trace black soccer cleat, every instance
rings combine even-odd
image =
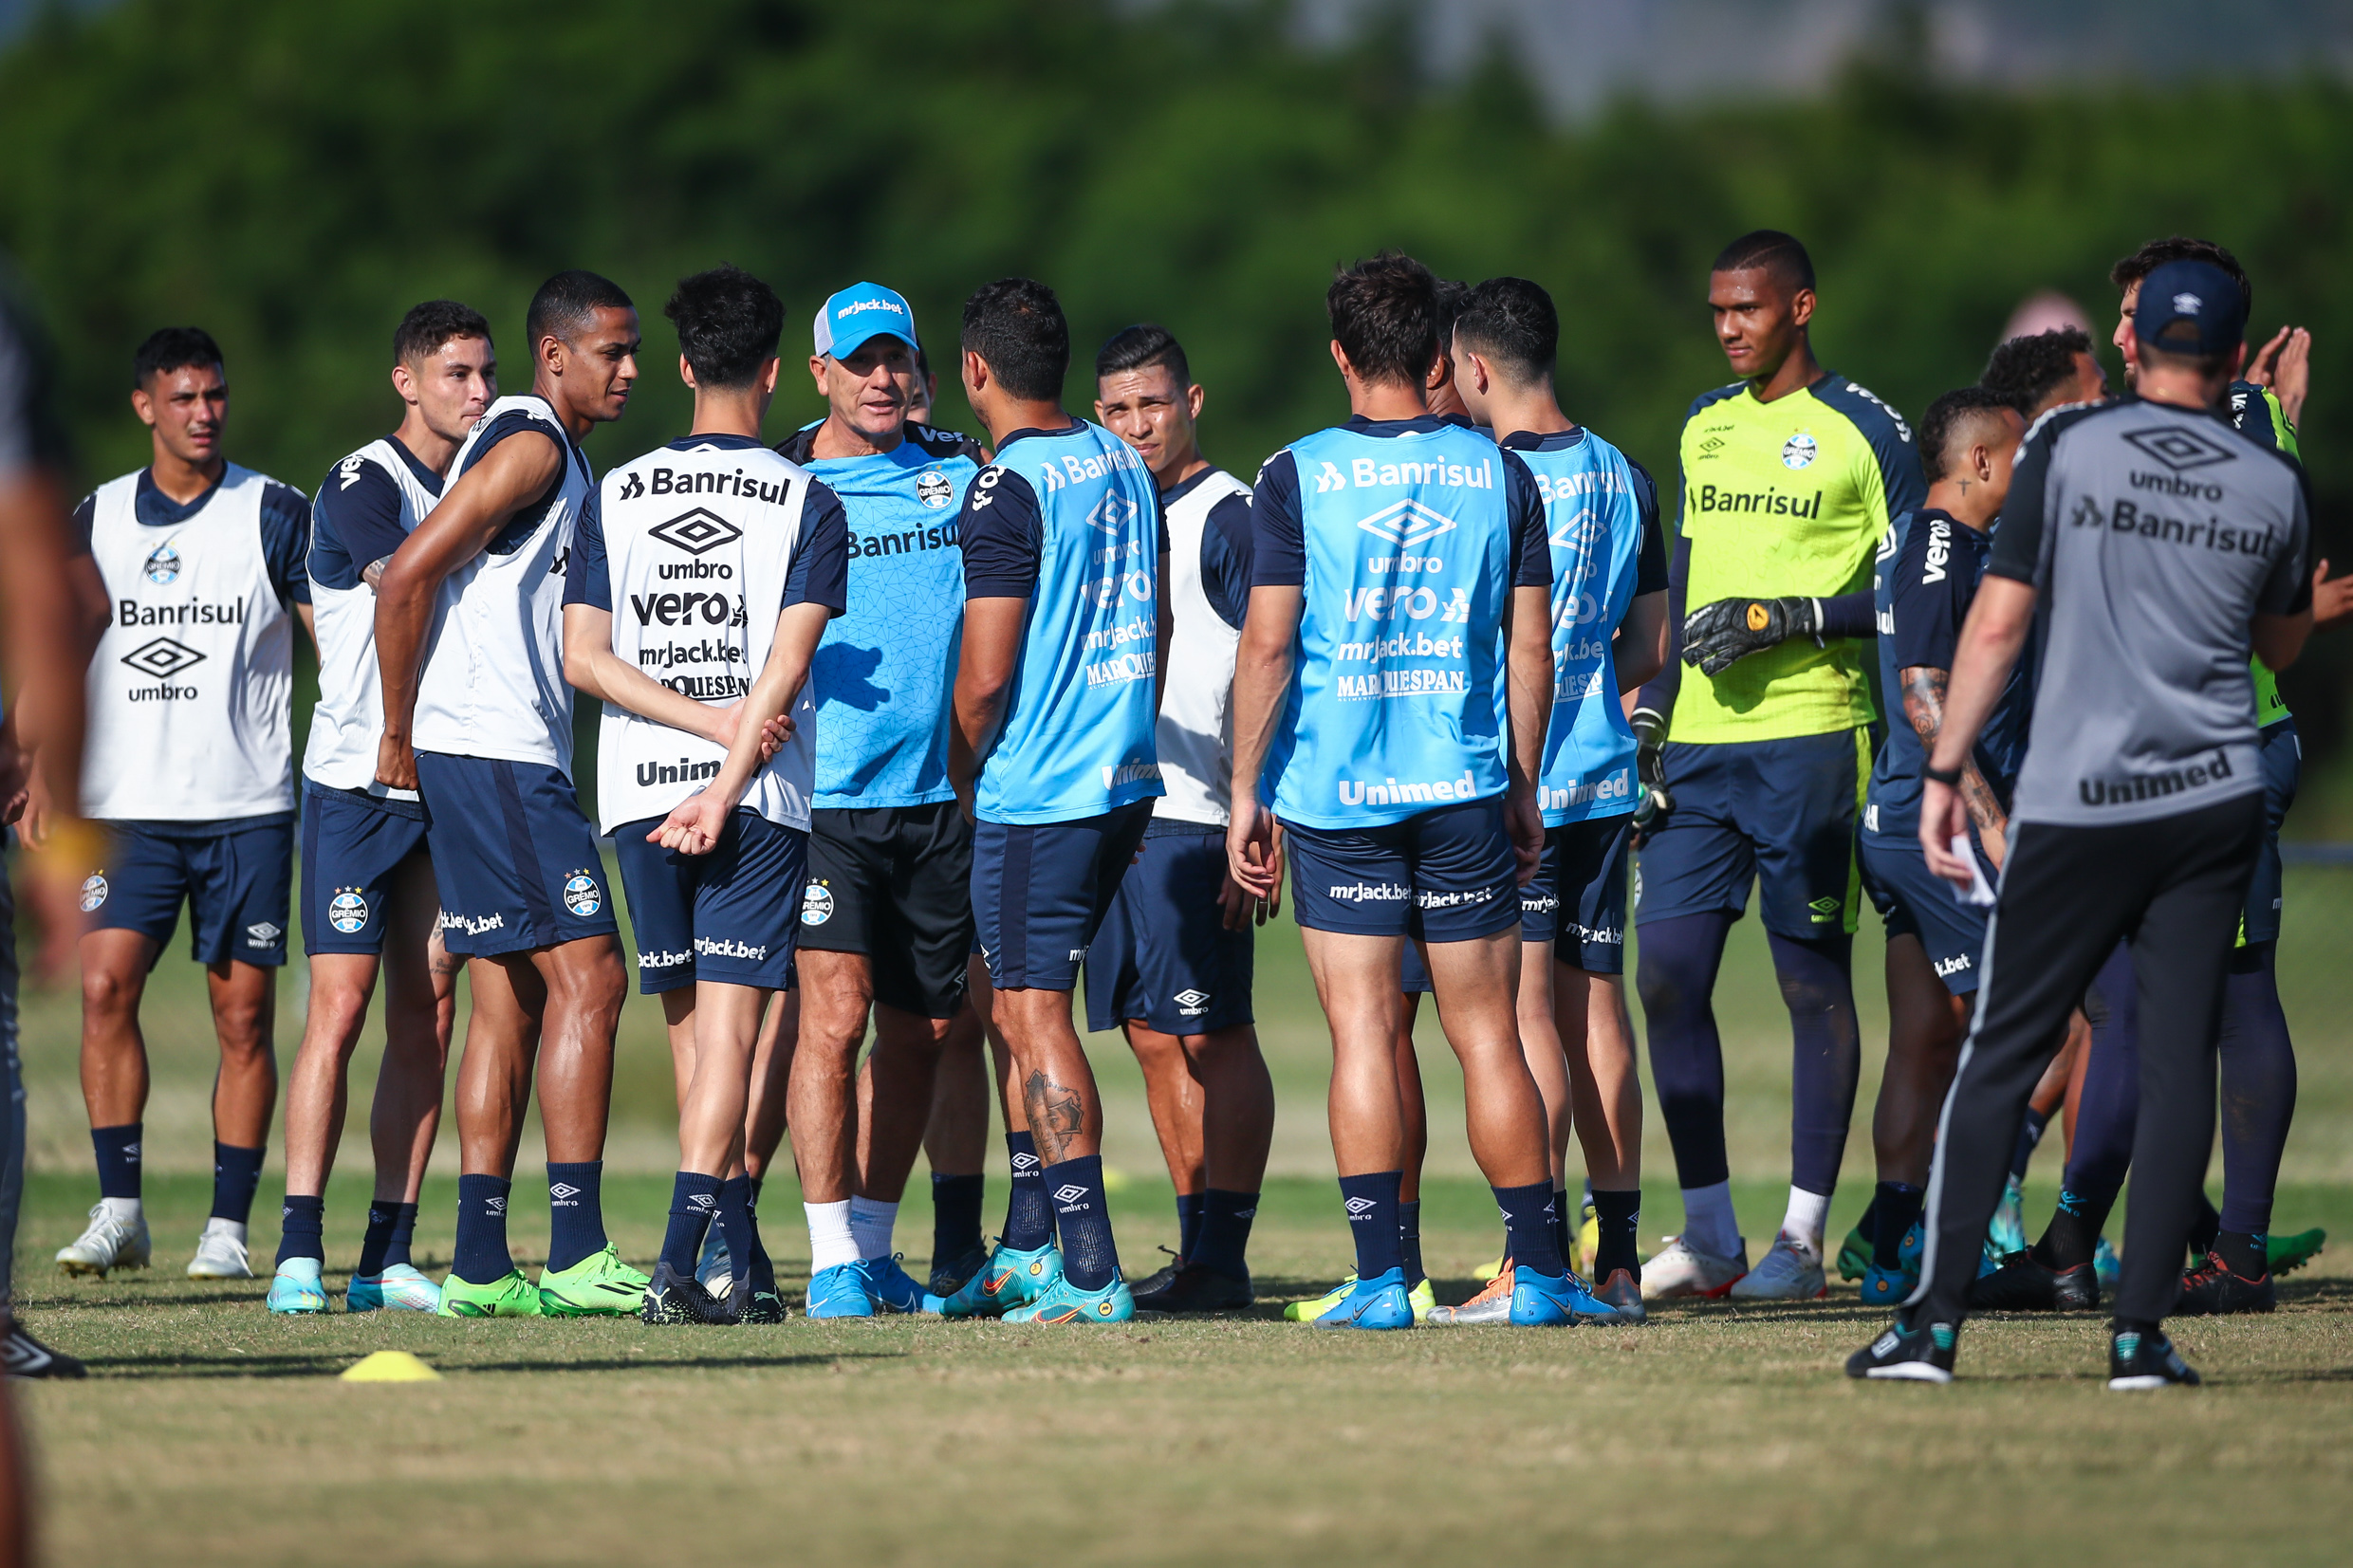
[[[1845,1367],[1846,1374],[1852,1378],[1949,1384],[1953,1379],[1957,1331],[1953,1325],[1937,1323],[1919,1329],[1909,1328],[1899,1319],[1877,1339],[1849,1357]]]
[[[4,1338],[0,1337],[0,1359],[8,1377],[22,1379],[81,1379],[87,1376],[86,1368],[79,1359],[47,1347],[32,1336],[21,1324],[9,1323]]]
[[[1148,1298],[1140,1288],[1134,1293],[1137,1308],[1176,1313],[1215,1313],[1245,1310],[1254,1303],[1253,1288],[1247,1277],[1238,1280],[1195,1263],[1181,1263],[1172,1269],[1169,1282]]]
[[[771,1285],[764,1288],[754,1286],[746,1292],[748,1298],[736,1321],[751,1325],[771,1325],[786,1321],[787,1310],[777,1290]]]
[[[1168,1263],[1141,1281],[1131,1283],[1131,1292],[1139,1308],[1158,1307],[1158,1301],[1146,1297],[1158,1298],[1168,1290],[1185,1264],[1185,1259],[1164,1247],[1158,1248],[1170,1259]]]
[[[986,1244],[977,1244],[961,1253],[936,1262],[928,1276],[925,1289],[932,1295],[944,1298],[954,1295],[985,1267],[990,1254]]]
[[[2277,1303],[2273,1277],[2268,1272],[2253,1281],[2235,1275],[2218,1254],[2208,1253],[2198,1265],[2184,1272],[2179,1299],[2175,1310],[2177,1315],[2206,1316],[2273,1312]]]
[[[2094,1265],[2090,1261],[2062,1271],[2043,1264],[2030,1249],[2008,1254],[1994,1273],[1973,1280],[1967,1297],[1970,1307],[1978,1310],[2016,1312],[2067,1312],[2095,1310],[2100,1305],[2100,1292]]]
[[[656,1266],[643,1299],[639,1316],[647,1324],[689,1324],[729,1325],[739,1321],[738,1310],[714,1299],[691,1273],[682,1274],[663,1260]]]
[[[2162,1332],[2122,1329],[2115,1331],[2111,1339],[2109,1391],[2148,1391],[2171,1386],[2195,1387],[2202,1383],[2199,1374],[2186,1363]]]

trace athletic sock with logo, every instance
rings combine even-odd
[[[242,1226],[248,1224],[266,1154],[266,1148],[247,1148],[216,1142],[212,1216]]]
[[[2209,1250],[2220,1258],[2233,1274],[2246,1280],[2260,1280],[2269,1272],[2266,1235],[2218,1230]]]
[[[1574,1256],[1576,1223],[1572,1217],[1580,1211],[1570,1208],[1566,1188],[1559,1187],[1553,1191],[1555,1250],[1565,1264]]]
[[[1641,1197],[1639,1190],[1614,1190],[1597,1189],[1591,1193],[1597,1218],[1598,1245],[1593,1269],[1597,1279],[1606,1281],[1613,1272],[1621,1268],[1639,1277],[1640,1265],[1637,1243]]]
[[[2048,1114],[2029,1106],[2013,1153],[2010,1168],[2010,1177],[2022,1183],[2048,1119]]]
[[[293,1259],[307,1259],[324,1264],[324,1197],[288,1194],[283,1199],[281,1242],[276,1256],[276,1263],[281,1265]]]
[[[1920,1217],[1925,1190],[1910,1183],[1881,1182],[1877,1185],[1874,1206],[1873,1262],[1882,1271],[1895,1272],[1900,1268],[1900,1248],[1903,1236]]]
[[[407,1244],[405,1234],[400,1243],[401,1255],[396,1261],[390,1257],[396,1230],[405,1208],[412,1227],[416,1206],[375,1200],[370,1205],[356,1274],[361,1277],[378,1277],[393,1263],[407,1264]]]
[[[1743,1240],[1739,1232],[1727,1180],[1705,1187],[1680,1190],[1685,1211],[1684,1241],[1693,1248],[1713,1258],[1736,1259],[1743,1253]]]
[[[840,1265],[858,1263],[860,1259],[858,1245],[851,1227],[849,1199],[820,1203],[804,1202],[812,1252],[811,1271],[813,1275]]]
[[[757,1228],[754,1196],[750,1177],[738,1174],[719,1184],[717,1190],[718,1220],[729,1250],[732,1286],[738,1301],[749,1301],[751,1291],[774,1292],[773,1271]],[[853,1199],[852,1213],[854,1226],[857,1202]]]
[[[853,1195],[850,1201],[850,1218],[853,1234],[859,1247],[862,1260],[884,1259],[892,1256],[896,1218],[900,1204]]]
[[[551,1230],[547,1266],[552,1271],[564,1270],[601,1251],[608,1245],[602,1214],[601,1197],[602,1161],[546,1164],[550,1204]]]
[[[1403,1268],[1406,1287],[1410,1290],[1418,1286],[1426,1278],[1423,1263],[1419,1227],[1420,1202],[1418,1198],[1412,1201],[1398,1200],[1396,1208],[1399,1244],[1399,1259],[1396,1266]],[[1358,1251],[1363,1250],[1360,1240]]]
[[[1229,1279],[1243,1280],[1250,1278],[1245,1255],[1260,1194],[1256,1192],[1239,1192],[1211,1188],[1202,1194],[1203,1209],[1198,1234],[1185,1259]]]
[[[934,1171],[931,1179],[935,1219],[932,1257],[936,1265],[966,1255],[982,1245],[981,1221],[985,1181],[982,1175],[946,1175]]]
[[[1106,1287],[1118,1272],[1118,1259],[1103,1184],[1101,1154],[1072,1158],[1044,1168],[1042,1184],[1053,1209],[1066,1280],[1079,1291],[1096,1291]]]
[[[1005,1134],[1011,1176],[1006,1225],[1000,1240],[1004,1246],[1014,1251],[1033,1251],[1053,1242],[1055,1232],[1054,1210],[1047,1198],[1043,1171],[1032,1134],[1025,1131]]]
[[[1179,1227],[1179,1245],[1176,1250],[1179,1260],[1191,1260],[1197,1246],[1206,1205],[1206,1193],[1177,1192],[1175,1201]]]
[[[141,1154],[142,1122],[91,1130],[102,1197],[138,1203],[141,1197]]]
[[[708,1227],[717,1213],[723,1181],[717,1176],[680,1170],[675,1173],[673,1199],[660,1257],[676,1274],[693,1279]]]
[[[1505,1220],[1510,1256],[1514,1265],[1547,1277],[1557,1277],[1566,1272],[1555,1230],[1554,1191],[1548,1180],[1518,1187],[1495,1187],[1491,1189]]]
[[[461,1174],[458,1180],[458,1211],[451,1274],[463,1282],[480,1285],[493,1284],[515,1271],[508,1242],[507,1221],[511,1182],[492,1175]]]
[[[2040,1240],[2030,1248],[2036,1259],[2048,1268],[2064,1271],[2091,1263],[2109,1207],[2063,1187],[2056,1208]]]
[[[1418,1206],[1400,1203],[1401,1170],[1341,1176],[1339,1183],[1353,1239],[1359,1281],[1370,1281],[1392,1269],[1404,1270],[1409,1290],[1417,1282],[1415,1270],[1408,1267],[1404,1247],[1406,1208],[1417,1209]]]
[[[1819,1255],[1824,1245],[1830,1197],[1792,1185],[1781,1228],[1782,1233],[1802,1239]]]

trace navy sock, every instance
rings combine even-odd
[[[1203,1212],[1196,1240],[1186,1255],[1187,1260],[1231,1279],[1248,1280],[1246,1250],[1259,1198],[1258,1192],[1238,1192],[1212,1188],[1201,1194]]]
[[[1193,1258],[1197,1245],[1206,1206],[1205,1193],[1188,1193],[1178,1192],[1175,1200],[1179,1227],[1179,1245],[1176,1254],[1181,1261]]]
[[[737,1175],[721,1184],[718,1193],[718,1218],[729,1250],[734,1291],[741,1293],[737,1299],[749,1301],[750,1294],[776,1292],[772,1265],[758,1232],[756,1218],[756,1196],[750,1177]]]
[[[1393,1269],[1406,1270],[1402,1208],[1400,1197],[1402,1171],[1389,1171],[1338,1178],[1354,1242],[1359,1280],[1366,1282]],[[1412,1270],[1407,1270],[1408,1288],[1417,1282]]]
[[[716,1176],[678,1170],[674,1175],[674,1194],[660,1257],[676,1274],[693,1278],[706,1232],[717,1210],[723,1180]]]
[[[1791,1185],[1811,1193],[1834,1193],[1851,1121],[1861,1072],[1861,1035],[1851,978],[1851,939],[1842,934],[1804,942],[1768,933],[1782,997],[1789,1014],[1793,1044]]]
[[[764,1185],[764,1177],[747,1175],[746,1180],[750,1182],[750,1199],[755,1214],[757,1206]]]
[[[2013,1153],[2010,1170],[2012,1179],[2022,1182],[2048,1119],[2048,1115],[2029,1106]]]
[[[292,1259],[308,1259],[324,1264],[324,1198],[320,1196],[302,1196],[287,1194],[283,1200],[281,1240],[275,1260],[281,1265]]]
[[[1426,1277],[1423,1264],[1419,1228],[1420,1200],[1406,1202],[1399,1198],[1396,1203],[1399,1242],[1399,1265],[1404,1269],[1406,1286],[1410,1289],[1418,1285]]]
[[[1000,1240],[1003,1245],[1015,1251],[1030,1251],[1050,1244],[1055,1236],[1054,1209],[1047,1198],[1043,1168],[1031,1133],[1021,1132],[1005,1134],[1011,1175],[1006,1224]]]
[[[1491,1189],[1505,1220],[1509,1250],[1514,1265],[1546,1276],[1558,1277],[1566,1271],[1556,1236],[1553,1190],[1548,1180],[1517,1187]]]
[[[946,1175],[932,1173],[932,1192],[935,1213],[932,1257],[936,1265],[968,1254],[982,1244],[981,1227],[984,1184],[982,1175]]]
[[[601,1207],[602,1161],[566,1163],[550,1162],[546,1166],[550,1196],[551,1230],[547,1268],[560,1272],[602,1250],[608,1245]]]
[[[510,1181],[491,1175],[461,1174],[458,1181],[459,1198],[452,1273],[462,1281],[480,1285],[493,1284],[515,1270],[506,1235]]]
[[[1640,1265],[1637,1245],[1640,1219],[1640,1196],[1639,1190],[1595,1190],[1592,1195],[1599,1233],[1594,1271],[1597,1278],[1605,1282],[1613,1271],[1624,1269],[1639,1276]]]
[[[1553,1191],[1554,1216],[1553,1227],[1556,1250],[1565,1264],[1573,1257],[1576,1224],[1572,1218],[1578,1211],[1570,1208],[1566,1190],[1561,1187]]]
[[[364,1277],[374,1277],[381,1274],[387,1264],[400,1209],[407,1208],[413,1226],[415,1206],[391,1203],[378,1200],[371,1203],[356,1274]],[[405,1241],[399,1262],[406,1263]]]
[[[404,1202],[393,1206],[393,1219],[381,1263],[384,1267],[402,1265],[414,1266],[411,1251],[419,1205]]]
[[[2067,1188],[2063,1188],[2054,1212],[2040,1240],[2030,1249],[2047,1267],[2063,1270],[2091,1263],[2109,1205],[2092,1201]]]
[[[2231,1271],[2241,1279],[2259,1280],[2269,1272],[2266,1235],[2222,1230],[2217,1232],[2209,1250],[2221,1257]]]
[[[241,1224],[248,1224],[266,1154],[265,1148],[245,1148],[216,1142],[212,1216]]]
[[[90,1130],[102,1198],[139,1200],[141,1196],[141,1153],[142,1123],[134,1123]]]
[[[1084,1291],[1102,1290],[1117,1274],[1118,1259],[1103,1185],[1101,1155],[1072,1158],[1042,1169],[1042,1184],[1052,1206],[1066,1276],[1075,1288]]]
[[[1900,1267],[1900,1246],[1903,1236],[1920,1217],[1924,1197],[1924,1189],[1908,1183],[1879,1182],[1874,1201],[1875,1227],[1873,1234],[1874,1264],[1882,1270],[1893,1271]]]

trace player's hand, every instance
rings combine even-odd
[[[29,769],[27,786],[27,801],[21,816],[16,822],[19,839],[27,849],[36,851],[47,847],[54,815],[46,784],[38,768]]]
[[[646,835],[647,840],[677,853],[697,856],[712,852],[722,835],[732,807],[720,795],[705,789],[679,803],[659,825]]]
[[[1953,840],[1970,830],[1965,803],[1953,786],[1923,778],[1918,834],[1929,871],[1966,892],[1973,886],[1973,866],[1953,852]]]
[[[1524,887],[1534,879],[1540,868],[1545,838],[1545,830],[1534,786],[1522,780],[1507,789],[1505,801],[1505,819],[1515,857],[1517,884]]]
[[[2302,409],[2308,394],[2311,338],[2307,328],[2283,326],[2256,354],[2246,369],[2245,379],[2256,386],[2270,388],[2277,397],[2290,427],[2299,425]]]
[[[2332,580],[2326,578],[2330,562],[2325,558],[2318,562],[2313,574],[2313,625],[2315,631],[2331,629],[2353,617],[2353,573]]]
[[[378,782],[393,788],[415,790],[418,788],[416,758],[413,747],[404,739],[388,730],[380,739],[379,755],[375,777]]]
[[[1665,718],[1654,710],[1639,709],[1631,715],[1630,723],[1637,739],[1636,768],[1642,794],[1631,820],[1635,847],[1640,847],[1674,809],[1675,802],[1667,786],[1663,754],[1667,727]]]
[[[29,802],[30,770],[28,755],[17,745],[12,725],[0,726],[0,825],[15,823],[23,817]]]
[[[1688,616],[1682,631],[1682,660],[1711,678],[1744,656],[1769,649],[1795,636],[1821,637],[1817,601],[1809,598],[1781,598],[1766,600],[1723,600],[1705,606]]]
[[[1230,877],[1247,895],[1263,900],[1275,898],[1279,890],[1281,871],[1274,837],[1274,819],[1252,799],[1237,796],[1233,802],[1227,840]]]

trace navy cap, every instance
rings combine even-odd
[[[2159,265],[2142,279],[2135,313],[2135,332],[2140,341],[2167,352],[2196,356],[2224,355],[2243,341],[2247,316],[2246,295],[2237,281],[2214,264],[2198,260],[2178,260]],[[2169,338],[2165,333],[2182,323],[2195,328],[2195,337],[2177,332]]]

